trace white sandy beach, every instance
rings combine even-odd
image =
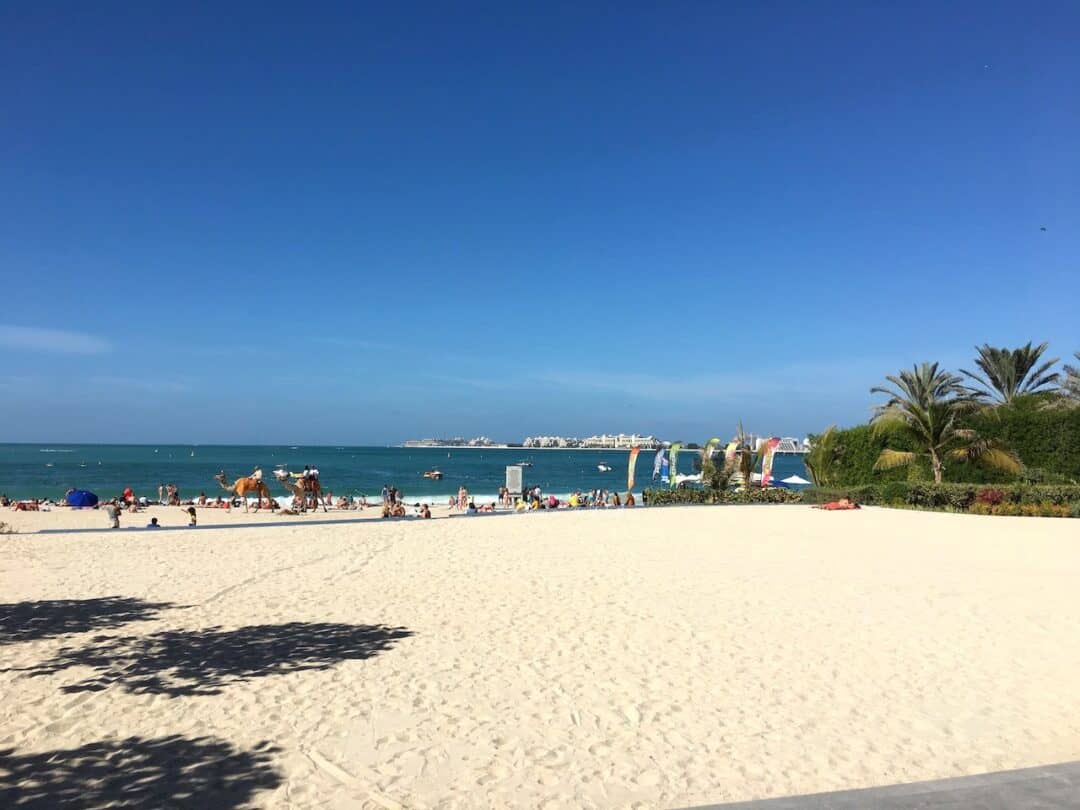
[[[850,513],[750,506],[619,510],[385,522],[346,516],[281,517],[202,511],[199,530],[109,532],[101,512],[0,515],[19,530],[81,526],[101,531],[0,536],[1,639],[0,750],[26,769],[0,773],[0,786],[31,773],[35,755],[107,742],[104,747],[215,744],[215,768],[237,781],[235,795],[258,807],[675,807],[957,776],[1080,758],[1080,523],[1067,520],[965,516],[871,509]],[[46,797],[60,788],[40,772],[20,789]],[[178,510],[159,510],[166,525],[183,523]],[[255,757],[261,776],[241,784]],[[141,526],[149,516],[123,516]]]

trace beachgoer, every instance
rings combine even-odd
[[[106,507],[106,514],[110,522],[110,528],[119,528],[119,519],[121,510],[115,501],[111,501]]]
[[[427,503],[421,504],[420,517],[424,519],[431,519],[431,513]]]
[[[477,508],[474,501],[470,500],[467,507],[469,514],[477,514]]]
[[[469,502],[468,489],[463,485],[459,487],[458,498],[458,508],[463,511],[467,508]]]
[[[129,485],[129,487],[125,487],[122,493],[122,499],[125,503],[130,504],[134,503],[134,494],[132,489]]]
[[[406,517],[406,511],[404,505],[401,503],[395,503],[391,510],[391,515],[394,517]]]
[[[153,529],[157,529],[162,528],[159,523],[157,517],[153,517],[149,523],[146,528]]]
[[[189,517],[188,527],[197,527],[197,519],[196,510],[194,506],[190,506],[186,511]]]
[[[612,507],[621,507],[620,497],[617,491],[612,494]]]
[[[837,501],[829,502],[824,504],[813,506],[812,508],[830,511],[837,511],[856,510],[861,508],[858,504],[852,501],[848,497],[843,497]]]
[[[381,494],[382,494],[382,502],[386,505],[389,501],[389,490],[388,485],[384,483]]]
[[[381,517],[385,519],[390,517],[391,511],[389,502],[384,502],[382,509]]]
[[[164,496],[165,488],[164,484],[159,484],[158,491],[158,504],[164,504]]]
[[[260,466],[256,465],[256,466],[253,472],[250,476],[253,480],[260,481],[261,483],[263,476],[263,472]]]
[[[635,507],[635,500],[632,491],[628,491],[624,500],[625,507]]]

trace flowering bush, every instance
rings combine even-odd
[[[1005,494],[1001,489],[987,488],[979,491],[976,497],[976,502],[991,506],[995,506],[1003,502],[1005,498]]]

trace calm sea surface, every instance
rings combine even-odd
[[[324,488],[337,494],[378,496],[384,483],[397,486],[408,500],[445,500],[463,484],[478,498],[493,497],[505,480],[505,466],[527,459],[534,465],[524,470],[527,483],[557,495],[597,488],[625,491],[627,480],[628,451],[418,448],[353,447],[0,444],[0,492],[14,498],[61,498],[69,488],[88,489],[103,497],[118,495],[126,485],[154,500],[159,484],[176,483],[183,498],[217,494],[221,491],[213,476],[223,469],[231,480],[250,473],[259,464],[272,493],[287,494],[271,475],[278,464],[296,472],[311,464],[319,469]],[[796,474],[808,478],[801,456],[778,455],[773,469],[778,479]],[[638,459],[635,491],[639,491],[650,484],[654,452],[642,451]],[[692,473],[698,454],[686,450],[679,460],[679,473]],[[445,476],[440,482],[422,478],[423,471],[434,468],[441,470]],[[597,464],[611,465],[611,472],[599,472]]]

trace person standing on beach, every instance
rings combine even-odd
[[[388,485],[384,483],[382,490],[382,501],[385,506],[389,501],[389,490]]]
[[[121,510],[115,501],[111,501],[106,507],[106,514],[110,522],[110,528],[116,529],[120,527],[119,520]]]
[[[164,498],[165,487],[164,484],[159,484],[158,491],[158,503],[163,505],[165,503]]]

